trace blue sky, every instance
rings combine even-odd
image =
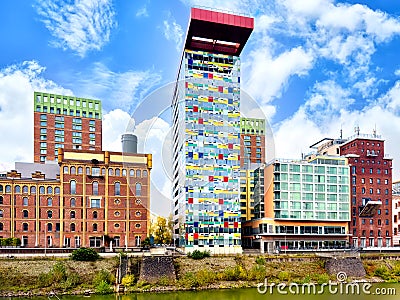
[[[309,151],[308,146],[324,137],[338,137],[341,127],[345,137],[353,135],[355,126],[359,126],[362,133],[371,133],[374,128],[386,139],[386,152],[394,157],[394,179],[400,179],[400,64],[400,5],[397,0],[363,1],[304,0],[168,0],[132,0],[128,1],[104,0],[46,0],[0,2],[0,137],[0,171],[12,168],[14,161],[33,161],[33,90],[44,91],[100,99],[103,105],[103,147],[109,150],[120,150],[120,136],[128,127],[146,141],[146,151],[154,153],[156,159],[161,157],[160,144],[167,145],[169,128],[166,112],[154,111],[154,106],[145,104],[160,101],[165,108],[171,100],[152,92],[175,80],[191,5],[198,5],[248,14],[255,18],[255,28],[242,54],[242,88],[254,99],[267,117],[274,135],[274,150],[277,157],[296,158]],[[158,191],[167,196],[169,189],[168,183],[162,180],[164,171],[156,167],[153,173]],[[139,122],[135,111],[142,102]],[[138,121],[135,127],[130,125],[131,116]]]

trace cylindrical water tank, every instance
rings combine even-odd
[[[137,152],[137,136],[134,135],[129,133],[126,133],[121,136],[122,148],[122,152],[125,153],[136,154]]]

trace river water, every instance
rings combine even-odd
[[[400,283],[380,283],[368,284],[362,283],[358,285],[359,290],[354,286],[346,284],[340,284],[336,286],[326,286],[321,293],[321,286],[317,286],[314,292],[313,287],[303,286],[302,285],[283,288],[279,287],[268,287],[266,290],[262,285],[259,290],[255,288],[216,290],[168,292],[164,293],[137,293],[125,295],[93,295],[89,297],[81,296],[58,296],[48,297],[52,300],[147,300],[240,300],[259,300],[263,299],[276,300],[287,300],[291,299],[304,300],[386,300],[400,300]],[[39,298],[28,298],[31,299],[42,300],[47,298],[41,297]]]

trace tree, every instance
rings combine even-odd
[[[156,222],[151,225],[150,232],[154,237],[154,240],[156,244],[170,244],[172,240],[172,226],[173,224],[170,216],[168,220],[164,217],[158,216]]]

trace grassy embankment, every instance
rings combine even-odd
[[[176,281],[162,278],[157,282],[153,283],[138,281],[138,274],[130,274],[124,281],[129,291],[203,289],[212,288],[224,288],[253,287],[267,278],[269,283],[308,283],[313,282],[321,284],[337,278],[326,273],[323,260],[312,256],[258,256],[241,256],[215,257],[210,257],[197,260],[187,257],[179,257],[174,260],[177,277]],[[87,289],[101,293],[108,291],[103,282],[113,282],[117,264],[117,259],[102,259],[95,262],[77,262],[67,259],[46,260],[42,259],[32,260],[0,260],[0,294],[24,292],[30,291],[35,294],[43,294],[53,291],[68,293],[81,293]],[[375,257],[363,257],[363,263],[367,273],[367,280],[376,281],[400,282],[400,261],[390,260],[383,257],[377,261]]]

